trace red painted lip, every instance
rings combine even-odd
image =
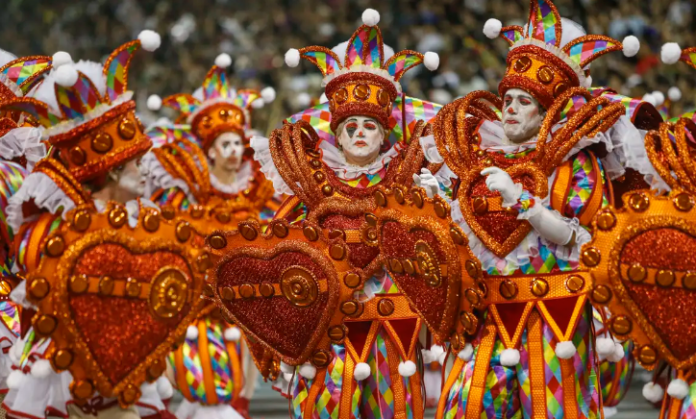
[[[508,124],[519,124],[519,122],[515,120],[509,119],[511,120],[506,120],[505,123]]]
[[[367,146],[367,143],[364,141],[357,141],[353,144],[357,147],[363,147]]]

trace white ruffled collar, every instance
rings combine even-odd
[[[332,169],[338,178],[344,180],[353,180],[364,175],[372,175],[378,173],[386,167],[392,159],[396,157],[404,146],[399,141],[386,152],[382,154],[374,161],[368,165],[364,166],[357,166],[348,163],[342,151],[335,146],[325,141],[319,142],[319,149],[322,155],[321,160],[331,169]]]
[[[252,178],[252,164],[250,160],[243,162],[238,172],[234,182],[231,184],[224,184],[210,171],[210,178],[211,186],[216,190],[226,194],[237,194],[247,189]]]

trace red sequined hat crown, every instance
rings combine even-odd
[[[269,86],[260,91],[253,89],[236,90],[230,85],[225,69],[232,63],[229,54],[222,54],[215,59],[215,64],[206,75],[200,90],[200,97],[188,94],[174,94],[163,99],[160,104],[180,112],[175,122],[179,124],[187,123],[191,125],[192,131],[199,139],[203,149],[207,150],[218,136],[225,132],[236,132],[248,143],[246,132],[251,129],[251,108],[260,107],[275,99],[275,90]],[[160,103],[155,106],[149,106],[153,110],[158,110]]]
[[[339,124],[350,115],[363,115],[375,118],[383,127],[388,128],[393,103],[401,92],[399,81],[406,72],[422,63],[431,70],[436,70],[440,62],[437,54],[431,52],[424,54],[407,50],[395,54],[385,62],[384,44],[380,29],[376,26],[379,21],[379,12],[368,8],[363,14],[363,25],[357,29],[348,42],[343,61],[334,51],[325,47],[317,46],[306,47],[299,50],[291,49],[285,54],[285,60],[288,66],[293,67],[298,66],[301,57],[317,65],[324,77],[324,83],[331,113],[331,129],[335,131]]]
[[[586,35],[578,37],[564,45],[561,44],[562,34],[562,20],[554,4],[549,0],[531,0],[529,20],[525,27],[515,26],[503,27],[499,20],[491,19],[485,23],[484,32],[489,38],[502,37],[512,46],[508,55],[506,74],[499,86],[499,93],[502,97],[510,88],[520,88],[530,93],[548,110],[555,98],[571,87],[589,87],[591,79],[587,76],[585,70],[590,63],[598,57],[611,51],[622,50],[627,57],[637,54],[640,44],[634,36],[625,37],[623,44],[609,37],[598,35]]]
[[[159,47],[161,41],[159,35],[151,31],[143,31],[137,40],[124,44],[113,52],[103,65],[91,62],[62,63],[43,79],[29,97],[15,99],[0,105],[0,111],[14,111],[26,113],[45,129],[43,135],[53,147],[61,162],[76,180],[84,181],[100,177],[115,168],[143,154],[150,148],[152,143],[144,133],[142,125],[135,115],[135,103],[132,99],[132,92],[127,90],[129,66],[134,53],[141,47],[151,52]]]

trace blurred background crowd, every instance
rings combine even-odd
[[[254,125],[264,131],[286,116],[307,106],[307,95],[317,99],[321,93],[321,74],[306,62],[293,69],[286,67],[283,58],[286,49],[315,45],[333,46],[347,39],[360,24],[362,11],[369,6],[381,12],[380,24],[386,43],[398,50],[437,51],[441,58],[440,68],[432,73],[424,69],[412,71],[402,83],[407,94],[444,103],[474,90],[487,89],[495,91],[504,71],[507,43],[501,40],[489,40],[481,33],[487,18],[495,17],[507,25],[524,23],[530,6],[527,0],[213,0],[4,0],[0,18],[0,47],[18,55],[51,54],[59,50],[66,50],[76,59],[101,60],[120,44],[135,38],[143,28],[155,29],[163,36],[162,47],[153,54],[140,54],[131,70],[131,85],[142,105],[149,94],[167,95],[178,92],[191,92],[198,87],[219,53],[227,52],[234,58],[230,72],[236,87],[275,87],[279,97],[267,112],[260,112]],[[683,64],[668,66],[659,61],[660,46],[667,41],[678,42],[682,48],[696,46],[696,2],[685,0],[555,0],[561,15],[573,19],[593,34],[605,34],[619,40],[631,34],[641,39],[641,51],[630,60],[617,53],[609,54],[591,64],[594,86],[608,85],[623,94],[638,97],[655,90],[667,93],[671,86],[678,86],[683,96],[671,106],[672,117],[696,107],[696,71]],[[142,109],[145,119],[156,117]]]

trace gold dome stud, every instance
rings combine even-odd
[[[49,239],[46,244],[45,249],[47,254],[52,257],[57,257],[63,254],[65,247],[65,242],[61,236],[56,236]]]
[[[107,133],[100,133],[93,137],[91,143],[91,147],[94,151],[98,153],[103,154],[107,152],[112,149],[113,145],[113,140],[111,136]]]

